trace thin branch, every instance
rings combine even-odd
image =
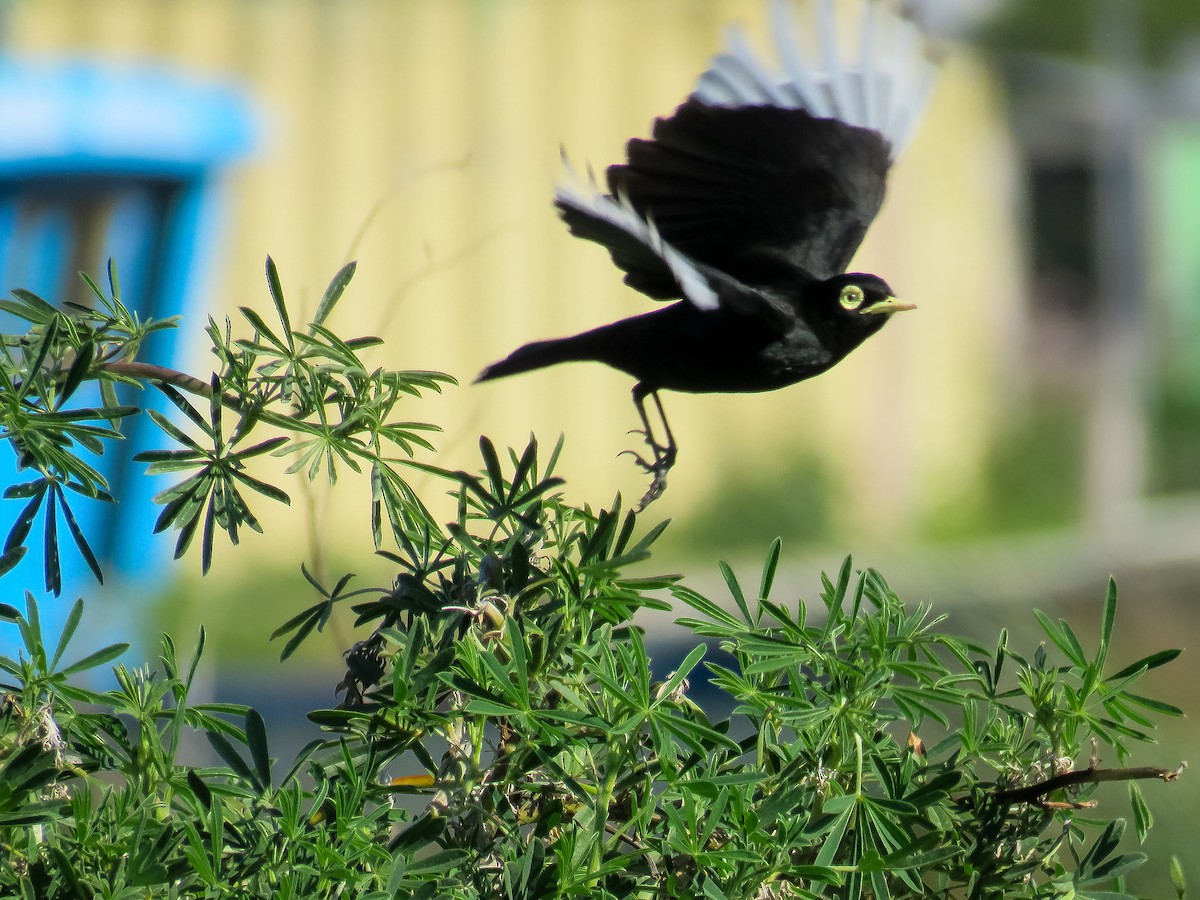
[[[212,389],[210,384],[188,374],[172,369],[148,363],[132,361],[115,361],[99,365],[96,369],[127,377],[143,379],[168,384],[191,394],[211,399]],[[231,396],[226,399],[226,405],[238,408],[240,404],[237,398]]]
[[[1160,779],[1167,782],[1176,781],[1187,767],[1186,762],[1182,762],[1176,769],[1164,769],[1153,767],[1138,767],[1103,769],[1092,767],[1086,769],[1069,771],[1029,786],[996,792],[993,796],[997,801],[1011,805],[1024,802],[1032,802],[1044,795],[1060,789],[1079,784],[1150,779]]]
[[[626,835],[623,828],[618,828],[613,822],[605,822],[605,831],[611,834],[634,850],[641,854],[647,865],[652,878],[659,881],[660,875],[658,868],[645,845],[630,835]]]
[[[173,369],[148,363],[132,361],[118,361],[98,365],[97,369],[121,376],[168,384],[187,393],[210,400],[214,394],[211,384],[186,373]],[[221,402],[225,407],[246,415],[255,407],[234,393],[222,393]],[[287,429],[295,421],[287,416],[260,408],[257,413],[261,422]]]

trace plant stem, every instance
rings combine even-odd
[[[1182,774],[1187,765],[1185,761],[1175,769],[1163,769],[1155,767],[1139,767],[1102,769],[1094,767],[1066,772],[1029,786],[996,792],[993,796],[1001,803],[1014,804],[1033,801],[1044,795],[1069,786],[1078,784],[1149,779],[1157,778],[1168,782],[1177,780]]]

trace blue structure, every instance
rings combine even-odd
[[[251,108],[235,89],[198,82],[161,67],[123,67],[87,61],[0,59],[0,293],[26,287],[54,304],[67,300],[86,302],[90,294],[78,273],[85,270],[103,285],[107,258],[116,259],[123,302],[145,318],[183,314],[188,330],[159,332],[146,342],[140,359],[183,369],[206,315],[207,271],[211,267],[220,207],[217,186],[222,167],[250,150],[256,133]],[[109,580],[130,581],[130,599],[148,593],[135,587],[152,583],[170,558],[174,535],[151,536],[159,509],[150,500],[158,488],[131,461],[132,454],[161,444],[148,420],[139,417],[125,425],[127,440],[96,461],[120,503],[110,504],[79,498],[71,505]],[[76,595],[94,593],[95,582],[65,532],[61,532],[63,596],[42,600],[41,545],[36,525],[25,560],[0,580],[0,600],[23,608],[26,588],[38,596],[45,634],[55,636]],[[30,479],[30,472],[18,472],[11,447],[0,449],[0,487]],[[89,639],[90,644],[129,636],[137,611],[122,599],[121,627]],[[0,504],[0,540],[20,510],[21,500]],[[145,391],[127,401],[166,410],[162,397]],[[94,628],[100,616],[112,621],[113,608],[91,605],[88,618]],[[15,637],[0,630],[0,653],[13,652]],[[25,322],[0,320],[5,332],[24,332]],[[91,405],[97,398],[80,397],[72,403]]]

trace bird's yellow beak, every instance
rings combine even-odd
[[[916,304],[904,302],[893,296],[890,296],[886,298],[864,307],[858,311],[862,314],[875,314],[890,315],[897,312],[917,309]]]

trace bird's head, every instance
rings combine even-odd
[[[861,273],[846,273],[829,279],[810,288],[810,297],[807,306],[821,321],[827,335],[835,335],[847,351],[881,328],[894,313],[917,308],[914,304],[900,301],[887,283],[877,276]]]

